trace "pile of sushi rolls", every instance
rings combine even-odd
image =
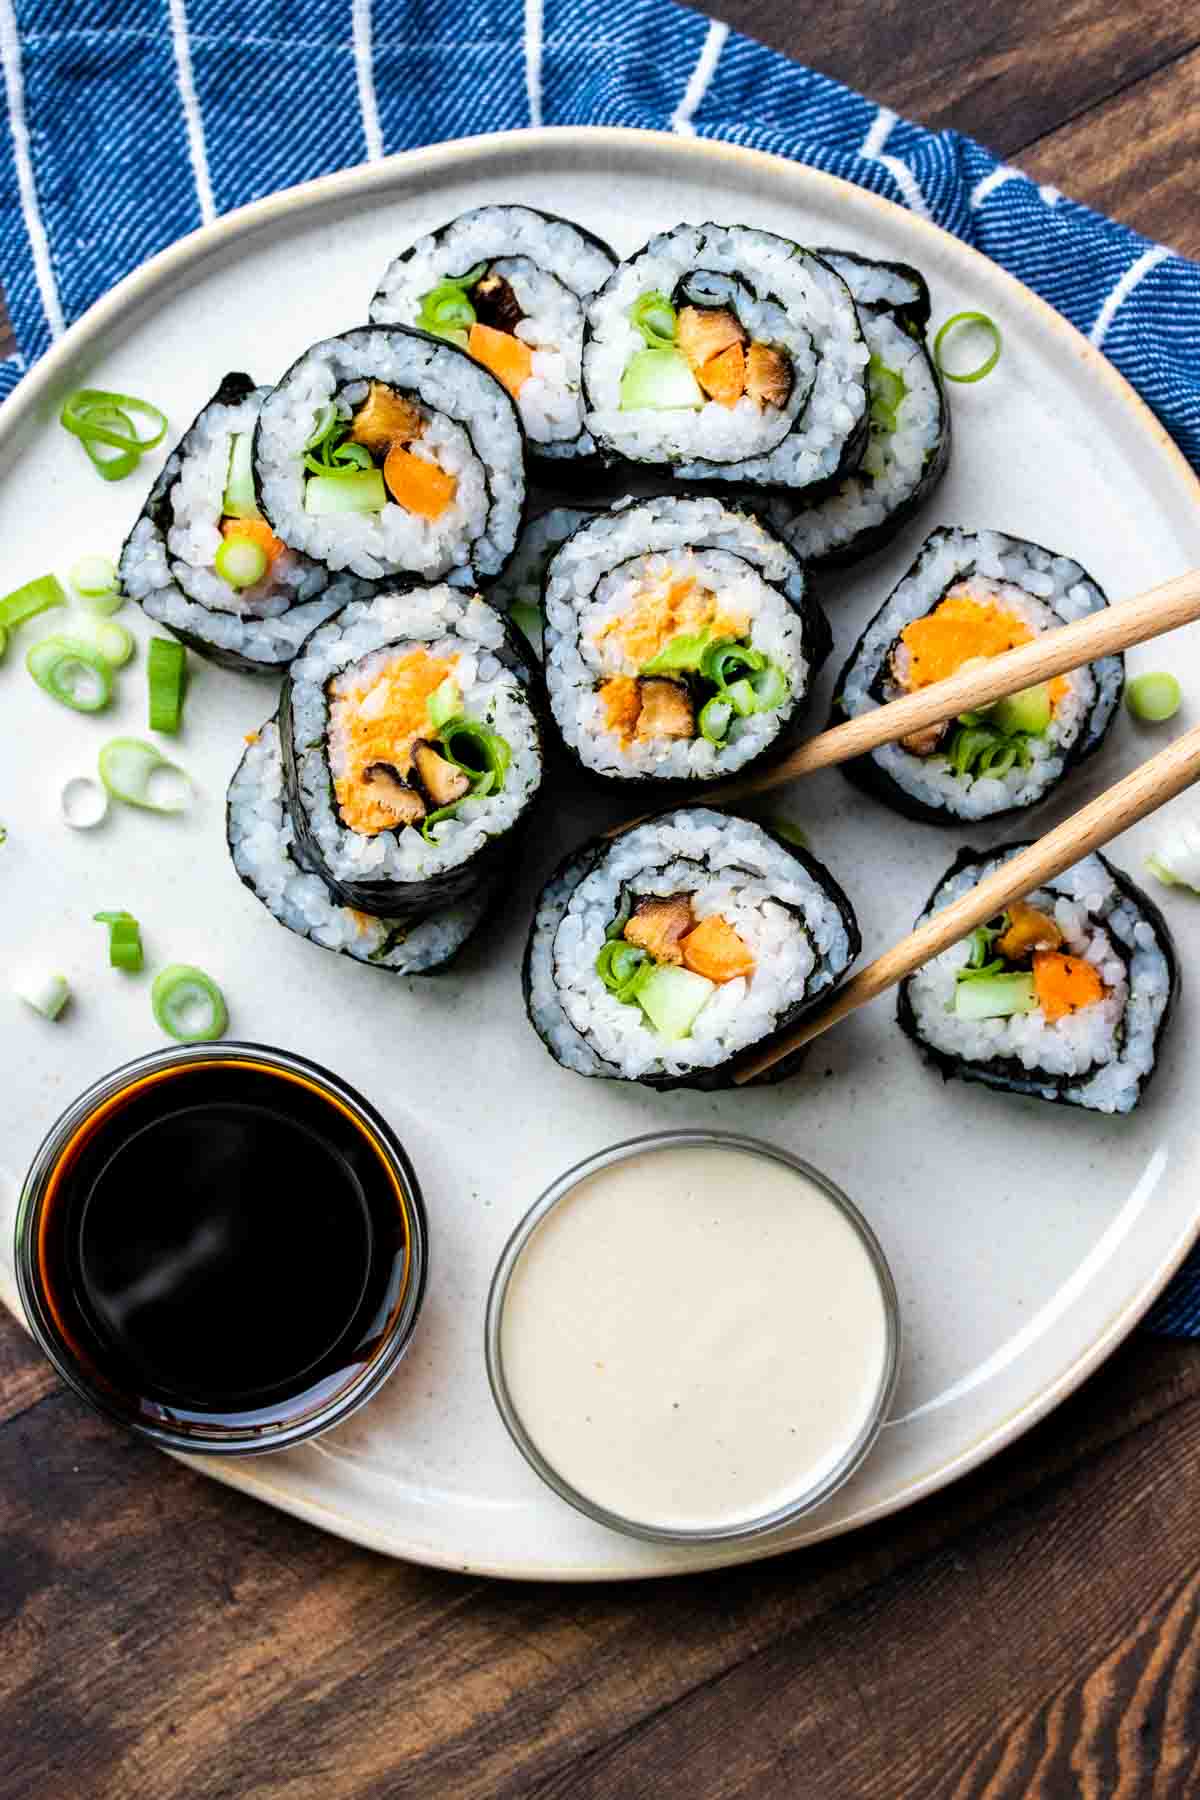
[[[528,1017],[557,1063],[584,1076],[637,1081],[658,1089],[729,1087],[739,1057],[789,1029],[840,981],[861,947],[852,905],[825,867],[755,823],[701,807],[680,808],[586,846],[567,860],[540,894],[525,956],[524,981]]]
[[[940,528],[927,539],[916,561],[873,618],[842,671],[835,689],[834,716],[853,718],[956,672],[967,662],[1028,643],[1040,633],[1091,614],[1108,604],[1102,590],[1077,561],[1001,532]],[[850,778],[906,816],[933,823],[980,822],[1040,803],[1079,762],[1097,750],[1117,711],[1124,684],[1124,658],[1118,654],[1101,659],[988,708],[885,746],[845,766]]]
[[[473,208],[419,241],[388,265],[370,309],[372,322],[419,327],[458,345],[490,369],[516,400],[532,456],[553,461],[561,474],[595,455],[595,445],[584,424],[580,369],[585,305],[615,269],[617,257],[606,243],[569,221],[522,205]]]
[[[854,298],[869,353],[870,424],[868,444],[858,468],[827,495],[799,509],[785,497],[771,500],[766,518],[805,562],[844,565],[855,561],[884,545],[929,497],[947,468],[951,444],[950,415],[944,390],[924,339],[931,306],[926,282],[918,270],[907,265],[873,261],[848,252],[822,248],[818,254],[840,274]]]
[[[686,499],[668,495],[626,502],[589,520],[567,538],[548,564],[545,590],[544,661],[551,706],[564,742],[583,768],[599,776],[637,782],[710,782],[784,752],[812,680],[831,648],[829,628],[796,557],[753,516],[731,510],[713,495]]]
[[[1178,962],[1169,931],[1155,902],[1104,857],[1094,853],[904,980],[899,995],[899,1022],[946,1077],[977,1082],[996,1089],[1111,1114],[1126,1114],[1137,1105],[1154,1070],[1179,984]],[[983,854],[964,850],[937,887],[918,923],[955,900],[1025,846],[1016,843]]]
[[[294,831],[286,797],[278,727],[273,718],[252,734],[229,787],[227,799],[227,838],[232,859],[239,878],[280,924],[319,946],[392,973],[415,975],[441,971],[456,956],[487,913],[497,884],[486,884],[467,898],[416,920],[385,918],[339,905],[319,877],[306,871],[296,859]]]
[[[325,567],[281,543],[265,521],[256,501],[251,468],[251,441],[268,388],[256,386],[248,374],[229,373],[166,461],[123,548],[118,569],[122,590],[154,621],[165,626],[192,649],[224,666],[247,672],[277,673],[291,661],[308,632],[366,589],[353,575],[333,579]]]
[[[524,646],[493,607],[444,583],[382,593],[351,605],[311,634],[284,681],[279,710],[280,744],[295,860],[320,879],[338,904],[396,920],[413,920],[467,898],[505,861],[539,789],[544,770],[538,673]]]
[[[800,492],[833,484],[858,465],[865,450],[869,423],[868,350],[848,285],[822,258],[772,233],[744,226],[683,225],[657,236],[618,268],[589,306],[583,363],[589,429],[607,455],[669,468],[680,478]]]
[[[296,361],[261,405],[252,447],[258,502],[277,538],[332,570],[348,569],[369,580],[409,573],[472,587],[501,573],[520,531],[525,497],[523,431],[509,392],[478,362],[444,339],[401,327],[366,326],[314,344]]]

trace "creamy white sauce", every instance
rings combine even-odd
[[[878,1274],[860,1236],[838,1207],[808,1177],[773,1159],[728,1146],[677,1146],[642,1152],[587,1177],[548,1213],[522,1251],[510,1279],[500,1327],[501,1360],[512,1405],[546,1462],[580,1495],[633,1522],[674,1530],[718,1530],[744,1524],[800,1497],[835,1466],[869,1419],[877,1400],[887,1353],[887,1313]]]

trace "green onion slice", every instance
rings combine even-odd
[[[722,642],[711,647],[703,657],[699,672],[719,688],[724,690],[730,680],[740,678],[745,674],[760,671],[766,666],[766,658],[747,644]]]
[[[1152,672],[1137,676],[1128,685],[1126,691],[1126,704],[1132,715],[1141,721],[1156,723],[1165,722],[1174,716],[1182,703],[1182,689],[1175,675],[1165,672]]]
[[[338,407],[334,402],[322,404],[315,414],[313,430],[305,444],[305,450],[313,450],[322,444],[341,421]]]
[[[660,291],[655,290],[644,293],[627,312],[631,322],[650,349],[668,349],[674,346],[677,329],[677,313],[668,296]]]
[[[466,291],[486,275],[488,264],[485,260],[474,266],[461,276],[445,278],[422,296],[416,322],[418,328],[436,335],[462,341],[460,347],[464,347],[471,327],[478,317]]]
[[[762,817],[761,821],[764,826],[785,842],[797,848],[806,849],[810,846],[807,834],[787,816],[778,814],[770,814]]]
[[[102,747],[98,758],[100,779],[109,795],[125,803],[162,814],[178,813],[187,810],[192,801],[192,784],[185,772],[162,755],[154,745],[132,738],[114,738]]]
[[[702,737],[715,748],[720,748],[724,744],[733,715],[733,708],[728,699],[718,694],[709,699],[701,709],[698,719],[698,724]]]
[[[606,929],[606,940],[622,939],[625,927],[632,915],[634,902],[632,893],[627,889],[622,889],[620,903],[617,913]]]
[[[438,732],[439,741],[447,757],[475,780],[474,794],[489,791],[502,792],[506,773],[511,761],[511,749],[504,737],[461,715],[445,721]],[[479,784],[490,774],[492,778],[485,790]]]
[[[143,948],[140,936],[140,927],[136,918],[125,910],[99,912],[93,915],[95,921],[105,923],[109,929],[109,965],[130,972],[140,972],[144,964]]]
[[[151,1002],[154,1018],[162,1030],[179,1042],[213,1042],[224,1034],[228,1020],[227,1008],[220,988],[203,970],[190,965],[172,964],[161,970],[154,980],[151,992]]]
[[[898,409],[908,392],[907,384],[899,373],[887,366],[877,354],[871,353],[868,366],[868,382],[871,401],[871,421],[873,426],[890,433],[896,430]]]
[[[263,547],[250,539],[233,535],[223,539],[214,559],[214,572],[232,587],[238,590],[252,586],[262,579],[266,572],[269,560]]]
[[[80,776],[67,779],[60,792],[59,804],[61,819],[72,829],[83,830],[95,828],[108,816],[109,797],[102,785],[89,777]]]
[[[433,730],[438,731],[459,713],[462,703],[462,696],[458,684],[453,677],[447,677],[441,684],[427,699],[427,715]]]
[[[181,721],[186,682],[186,652],[183,645],[172,639],[153,637],[150,642],[147,661],[149,704],[149,729],[172,734],[178,732]]]
[[[757,708],[760,712],[774,710],[783,704],[789,696],[790,688],[787,676],[778,665],[768,662],[764,669],[751,675],[749,680],[756,698]]]
[[[644,949],[619,939],[609,939],[596,957],[595,969],[606,990],[623,1003],[631,1004],[636,1001],[638,993],[653,972],[656,965]]]
[[[160,409],[138,397],[82,387],[69,394],[60,413],[60,423],[81,441],[98,472],[106,480],[120,480],[135,468],[142,455],[161,441],[167,428],[167,419]],[[140,436],[134,421],[139,415],[155,428],[147,435]],[[105,447],[112,454],[102,454],[101,446]]]
[[[0,626],[0,657],[2,659],[7,649],[8,637],[8,632],[4,627]]]
[[[90,612],[72,621],[72,640],[88,645],[114,670],[125,665],[134,654],[135,639],[128,629],[111,618]]]
[[[70,996],[69,984],[60,973],[44,974],[38,972],[30,972],[21,975],[14,984],[14,990],[24,1002],[48,1020],[54,1021],[62,1011]]]
[[[114,593],[118,586],[118,575],[116,567],[110,559],[99,555],[87,555],[77,561],[71,569],[69,577],[71,585],[77,594],[85,600],[106,599]]]
[[[938,371],[944,378],[961,383],[973,383],[986,377],[997,364],[1002,350],[1002,337],[998,326],[986,313],[970,310],[956,313],[944,322],[935,337],[933,347],[933,360]],[[987,334],[993,344],[989,355],[974,369],[956,372],[948,367],[943,359],[942,346],[948,335],[967,328],[973,328]]]
[[[52,607],[67,604],[67,596],[61,584],[54,575],[46,575],[26,583],[0,600],[0,627],[7,632],[16,626]]]
[[[26,667],[39,686],[54,699],[74,710],[85,713],[96,713],[107,707],[112,697],[112,666],[92,646],[80,640],[61,636],[49,636],[32,645],[26,656]]]

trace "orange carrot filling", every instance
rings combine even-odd
[[[384,481],[393,499],[408,511],[431,521],[438,519],[452,502],[457,490],[457,480],[434,463],[396,444],[388,451],[383,468]]]
[[[598,690],[604,717],[605,729],[617,735],[625,744],[633,738],[641,710],[641,696],[637,679],[631,676],[617,676],[605,681]]]
[[[1101,1000],[1104,995],[1103,985],[1094,966],[1085,959],[1055,951],[1038,950],[1032,958],[1036,998],[1047,1021],[1053,1023]]]
[[[532,373],[533,354],[529,346],[513,335],[476,322],[470,329],[467,346],[469,354],[488,368],[514,397],[518,396],[522,386]]]
[[[745,351],[740,343],[735,343],[705,363],[696,373],[699,384],[712,399],[727,407],[735,407],[745,388],[746,370]]]
[[[1031,626],[997,602],[977,600],[967,594],[951,592],[932,612],[909,623],[899,635],[910,656],[905,686],[912,692],[955,674],[965,662],[978,658],[988,658],[1033,641],[1036,634]],[[1047,683],[1052,709],[1069,693],[1069,682],[1062,676]]]
[[[681,942],[684,967],[716,983],[724,983],[742,976],[752,976],[757,965],[754,955],[735,929],[721,915],[710,915],[700,922]]]
[[[330,736],[337,742],[340,773],[335,775],[335,792],[341,817],[351,829],[370,836],[395,825],[395,816],[365,789],[365,771],[376,762],[386,763],[404,777],[410,767],[412,745],[430,732],[427,703],[431,695],[454,673],[458,657],[433,657],[423,646],[400,656],[373,679],[364,678],[330,699]]]

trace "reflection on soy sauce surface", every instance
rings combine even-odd
[[[351,1381],[377,1350],[410,1280],[410,1216],[393,1172],[364,1124],[314,1085],[249,1061],[218,1060],[174,1069],[132,1084],[68,1143],[46,1188],[36,1238],[36,1280],[58,1332],[91,1385],[142,1420],[191,1421],[216,1429],[299,1419]]]

